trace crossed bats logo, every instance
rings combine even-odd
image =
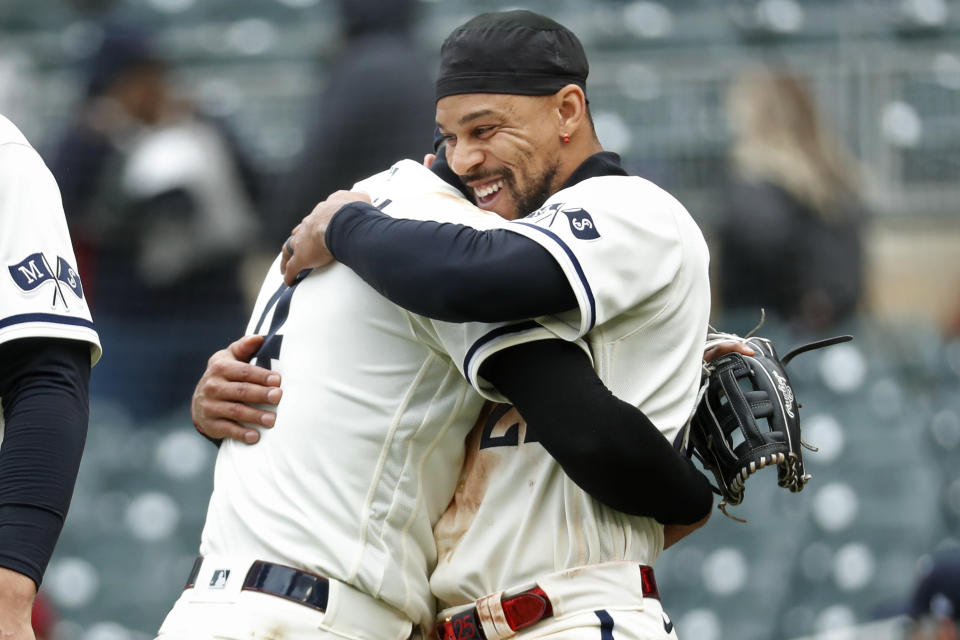
[[[51,305],[56,306],[58,295],[65,307],[70,308],[61,285],[65,285],[78,299],[83,299],[84,294],[80,277],[72,265],[62,257],[58,256],[53,269],[42,252],[35,252],[27,256],[19,262],[8,266],[8,270],[16,286],[25,293],[33,292],[49,282],[55,285],[53,299]]]

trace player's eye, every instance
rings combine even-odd
[[[449,134],[443,134],[442,137],[443,144],[445,144],[448,148],[454,146],[456,143],[456,136]]]
[[[474,131],[474,136],[481,138],[488,137],[494,130],[494,126],[486,126],[482,127],[477,127]]]

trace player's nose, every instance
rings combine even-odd
[[[482,164],[484,159],[484,154],[477,146],[466,143],[459,143],[447,150],[447,160],[450,167],[455,173],[461,176],[467,175]]]

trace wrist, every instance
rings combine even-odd
[[[363,201],[358,200],[347,202],[336,209],[326,222],[323,231],[322,238],[325,249],[335,259],[340,260],[337,252],[336,241],[339,236],[347,235],[371,213],[383,215],[381,211],[371,204]]]
[[[4,567],[0,567],[0,606],[11,606],[15,609],[26,607],[27,612],[31,608],[37,592],[37,587],[33,580],[27,576]]]

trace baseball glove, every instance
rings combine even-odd
[[[708,337],[707,348],[731,339],[745,343],[756,353],[752,357],[737,352],[729,353],[705,364],[700,397],[679,445],[689,454],[695,455],[715,477],[717,485],[713,490],[722,497],[719,507],[727,515],[740,521],[726,511],[726,506],[742,503],[746,479],[764,467],[777,465],[779,485],[795,492],[801,491],[811,476],[804,471],[802,448],[817,450],[802,440],[797,400],[785,368],[790,359],[801,353],[850,340],[852,336],[841,336],[803,345],[780,359],[770,339],[755,337],[743,338],[730,334],[710,333]]]

